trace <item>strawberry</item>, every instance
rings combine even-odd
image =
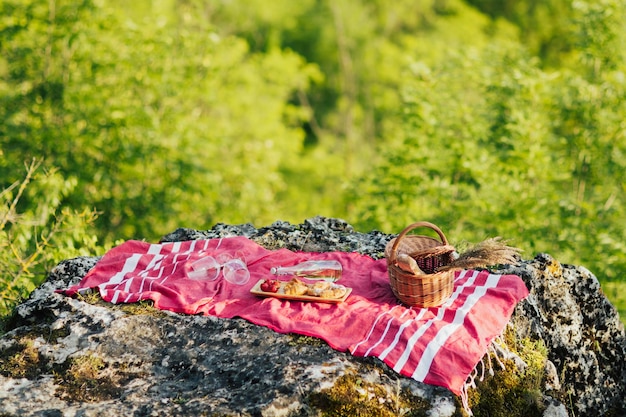
[[[280,287],[280,283],[278,280],[266,279],[260,286],[261,291],[265,292],[269,292],[276,293]]]

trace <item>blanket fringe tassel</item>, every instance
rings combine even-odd
[[[469,405],[469,389],[476,389],[476,381],[482,382],[484,379],[486,371],[490,376],[494,376],[492,356],[503,371],[506,368],[504,363],[500,357],[505,358],[505,353],[503,350],[502,346],[505,346],[502,336],[497,336],[489,345],[486,353],[470,374],[468,378],[461,388],[460,396],[463,408],[467,415],[471,417],[473,413]]]

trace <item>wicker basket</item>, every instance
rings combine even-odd
[[[450,270],[437,273],[437,269],[452,262],[455,248],[449,244],[443,232],[436,225],[426,222],[417,222],[407,227],[395,238],[386,245],[385,253],[392,291],[399,300],[408,305],[419,307],[433,307],[441,305],[451,294],[453,290],[454,271]],[[401,252],[415,259],[419,267],[426,274],[417,274],[403,270],[398,266],[397,257]],[[420,227],[426,227],[435,231],[440,236],[440,241],[432,237],[416,235],[406,235],[410,231]]]

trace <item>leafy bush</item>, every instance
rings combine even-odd
[[[591,57],[600,46],[612,49],[612,44],[598,45],[588,39],[597,39],[600,43],[618,39],[617,34],[596,34],[615,26],[610,23],[621,16],[620,10],[600,14],[596,7],[583,8],[581,2],[580,28],[587,45],[578,52],[578,66],[554,72],[542,70],[537,59],[528,56],[522,46],[498,41],[484,48],[451,49],[444,52],[444,58],[431,63],[416,59],[403,83],[402,128],[395,139],[382,144],[380,161],[353,188],[355,213],[360,229],[378,228],[388,231],[399,231],[413,221],[426,219],[440,224],[454,239],[475,242],[496,234],[511,239],[530,256],[538,252],[549,252],[563,262],[587,266],[602,280],[620,280],[626,270],[626,230],[622,227],[626,220],[626,192],[621,173],[626,172],[626,140],[622,122],[626,117],[626,84],[623,76],[626,66],[620,55]],[[356,197],[366,192],[370,199]],[[597,21],[604,16],[603,25]]]
[[[158,2],[7,0],[0,2],[0,188],[9,188],[21,161],[43,156],[66,183],[59,205],[43,198],[43,205],[82,213],[83,207],[95,207],[100,214],[94,221],[94,232],[103,242],[129,238],[154,240],[180,226],[203,228],[221,222],[267,224],[279,219],[296,222],[318,214],[344,218],[360,229],[396,232],[413,220],[429,220],[440,224],[452,239],[474,241],[499,234],[526,250],[525,257],[547,251],[563,262],[585,265],[603,281],[622,280],[626,269],[626,191],[622,179],[626,166],[626,107],[624,5],[620,0],[577,1],[405,0],[390,2],[364,0],[184,2],[173,0]]]
[[[98,247],[96,237],[90,230],[96,217],[96,212],[87,210],[76,212],[63,207],[63,197],[75,187],[76,183],[75,179],[65,179],[55,170],[42,171],[41,161],[32,161],[26,165],[26,173],[22,180],[16,181],[0,193],[0,316],[6,315],[18,301],[29,294],[46,276],[50,268],[61,260],[83,255],[93,255],[101,252],[102,248]]]

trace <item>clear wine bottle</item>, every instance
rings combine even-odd
[[[324,280],[333,282],[339,280],[342,275],[342,268],[341,263],[335,260],[310,260],[291,266],[277,266],[271,268],[270,272],[275,275],[293,275],[304,278],[311,279]]]

